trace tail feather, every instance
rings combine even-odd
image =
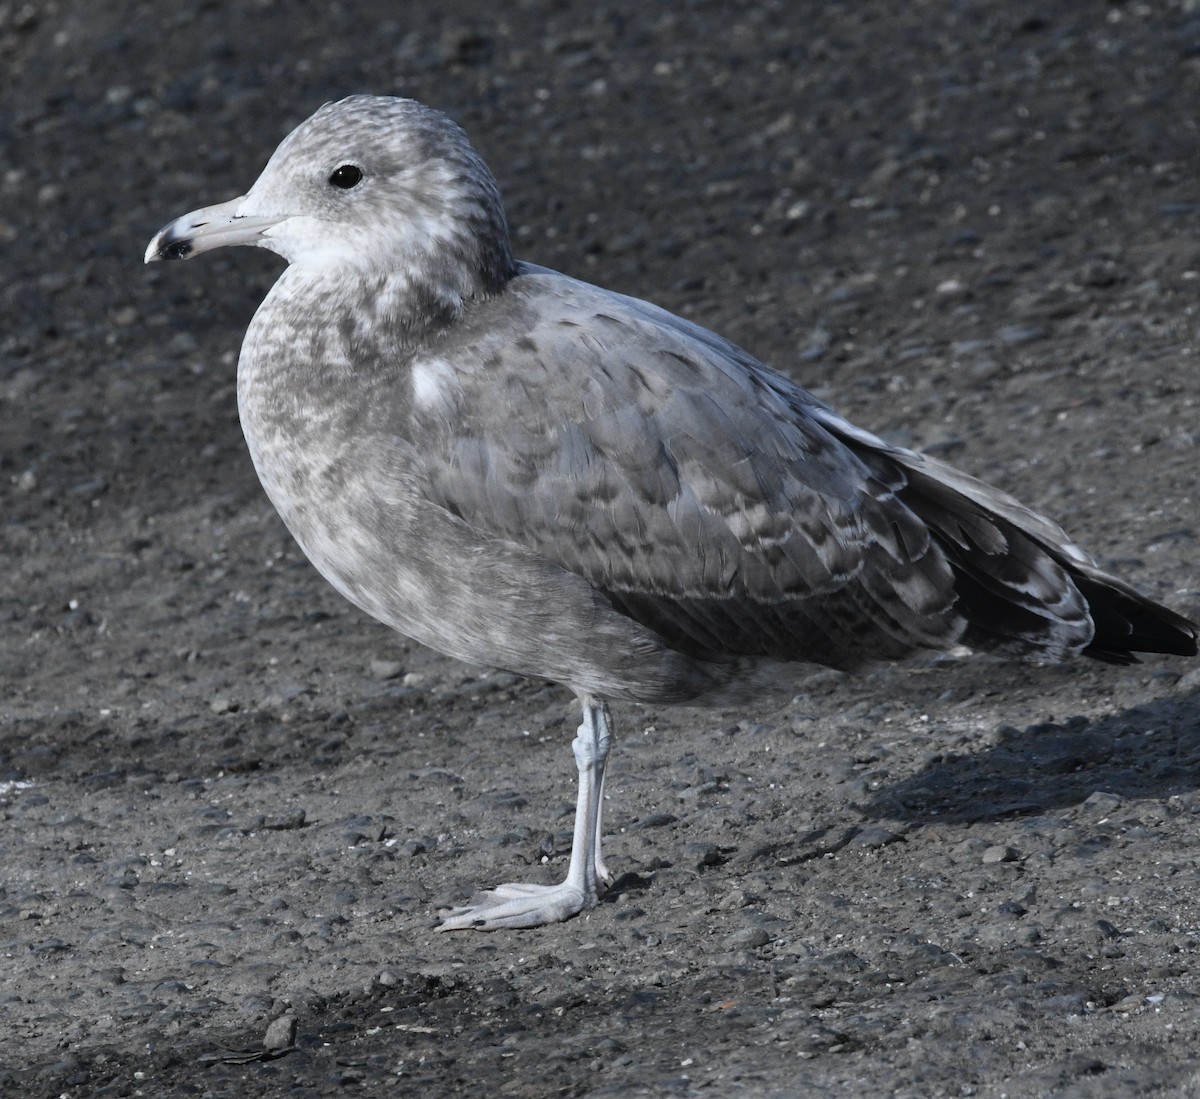
[[[1087,601],[1095,627],[1093,639],[1082,651],[1084,655],[1110,663],[1134,663],[1138,652],[1185,656],[1197,656],[1197,627],[1195,623],[1147,598],[1123,582],[1094,569],[1084,570],[1072,570],[1072,579]]]
[[[1011,496],[933,458],[890,445],[822,408],[814,414],[868,463],[887,461],[903,469],[908,484],[896,494],[928,525],[955,574],[955,588],[966,626],[961,639],[969,646],[1013,655],[1038,654],[1055,660],[1077,653],[1111,664],[1135,664],[1137,652],[1197,656],[1197,624],[1145,596],[1125,582],[1106,573],[1052,521],[1026,507]]]
[[[1053,523],[1003,494],[954,470],[954,482],[931,476],[947,468],[938,463],[934,471],[912,470],[913,506],[938,532],[937,511],[969,509],[988,518],[1004,535],[1005,548],[1001,553],[980,544],[963,546],[944,537],[939,538],[956,574],[956,585],[968,623],[963,640],[969,645],[1006,653],[1039,652],[1056,659],[1074,651],[1099,661],[1116,664],[1136,664],[1138,652],[1197,656],[1197,624],[1148,598],[1123,581],[1104,572]],[[934,501],[932,509],[922,503],[921,497]],[[954,492],[965,484],[971,493]],[[958,495],[953,504],[946,500],[948,494]],[[1043,594],[1057,589],[1053,598]]]

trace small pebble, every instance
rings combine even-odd
[[[995,845],[986,849],[982,856],[982,863],[989,864],[1005,863],[1016,861],[1019,856],[1017,850],[1009,846]]]
[[[295,1045],[297,1030],[297,1021],[295,1016],[285,1015],[274,1020],[268,1027],[263,1040],[264,1050],[273,1051],[288,1049]]]
[[[726,949],[754,949],[768,944],[771,940],[771,935],[764,928],[744,928],[728,936],[725,942]]]
[[[298,808],[277,814],[264,816],[261,827],[267,830],[281,831],[302,828],[306,821],[306,813],[304,809]]]
[[[899,842],[904,842],[904,836],[882,826],[874,825],[862,829],[851,841],[852,846],[870,849],[878,849]]]
[[[1081,811],[1097,816],[1106,816],[1120,807],[1122,800],[1119,795],[1106,791],[1096,791],[1084,800],[1080,807]]]

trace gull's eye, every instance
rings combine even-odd
[[[363,171],[353,164],[345,164],[335,169],[328,179],[331,184],[341,189],[350,189],[356,186],[363,178]]]

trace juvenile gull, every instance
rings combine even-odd
[[[580,781],[568,877],[559,885],[505,884],[444,915],[442,929],[522,927],[563,920],[590,906],[612,878],[601,856],[601,809],[613,700],[662,704],[741,697],[787,682],[787,662],[805,661],[844,669],[955,645],[1047,660],[1083,655],[1120,665],[1139,652],[1196,654],[1196,626],[1105,573],[1053,523],[1007,495],[936,460],[880,441],[723,338],[659,308],[514,259],[496,181],[460,129],[440,113],[409,100],[357,96],[324,106],[283,141],[247,195],[185,215],[156,234],[144,257],[177,259],[233,243],[269,248],[289,262],[250,324],[238,364],[238,403],[247,443],[265,490],[310,560],[345,597],[396,630],[453,657],[565,684],[578,696],[584,717],[573,745]]]

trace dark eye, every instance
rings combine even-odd
[[[329,177],[329,182],[336,187],[343,189],[350,189],[356,186],[363,178],[363,172],[356,165],[346,164],[337,168]]]

